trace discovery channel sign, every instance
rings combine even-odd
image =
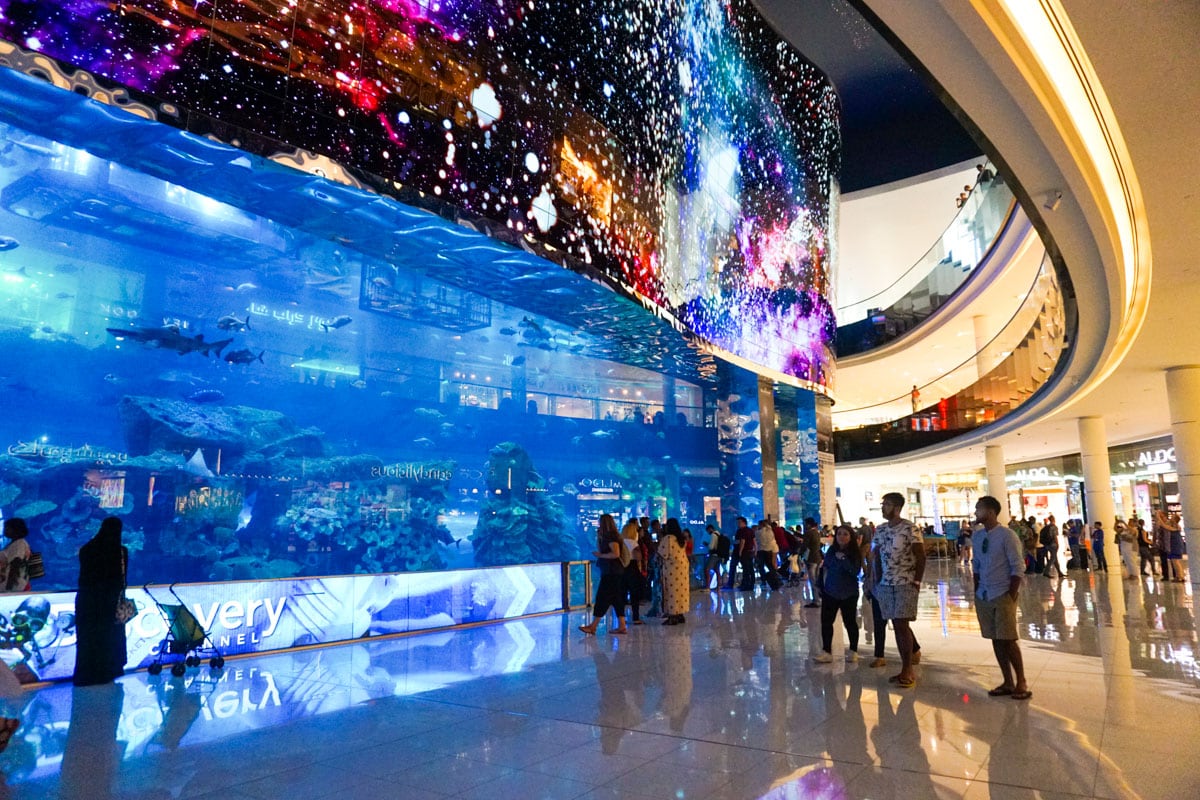
[[[213,645],[225,656],[285,650],[290,648],[453,627],[462,624],[510,619],[563,609],[562,565],[556,563],[466,570],[176,585],[174,597],[166,586],[131,588],[126,592],[139,611],[126,625],[128,669],[144,668],[153,662],[159,653],[174,606],[183,605],[209,633]],[[68,680],[73,676],[76,654],[74,593],[30,593],[0,596],[0,658],[13,667],[23,663],[38,680]]]

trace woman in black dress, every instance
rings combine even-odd
[[[128,553],[121,543],[122,523],[117,517],[108,517],[103,521],[97,534],[79,550],[80,574],[76,605],[77,650],[74,683],[79,686],[109,683],[123,674],[127,656],[126,651],[125,625],[116,620],[116,607],[125,590]]]

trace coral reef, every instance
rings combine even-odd
[[[472,537],[476,564],[480,566],[535,563],[571,560],[579,556],[578,547],[568,531],[562,508],[548,496],[543,478],[537,473],[529,455],[519,444],[505,441],[490,450],[487,478],[488,492]]]

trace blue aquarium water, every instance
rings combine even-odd
[[[397,267],[392,263],[12,126],[2,126],[0,142],[0,384],[5,412],[0,418],[0,513],[27,518],[49,573],[39,588],[74,586],[77,549],[109,514],[124,519],[132,584],[434,569],[565,560],[590,556],[598,514],[679,516],[697,532],[721,512],[721,449],[757,456],[757,412],[745,404],[718,444],[716,386],[592,356],[614,346],[597,335]],[[584,288],[564,301],[529,292],[530,309],[588,296]],[[280,206],[295,214],[302,198],[280,197]]]

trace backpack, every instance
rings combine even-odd
[[[732,547],[732,541],[727,535],[720,533],[718,535],[717,554],[720,559],[728,559],[730,555]]]

